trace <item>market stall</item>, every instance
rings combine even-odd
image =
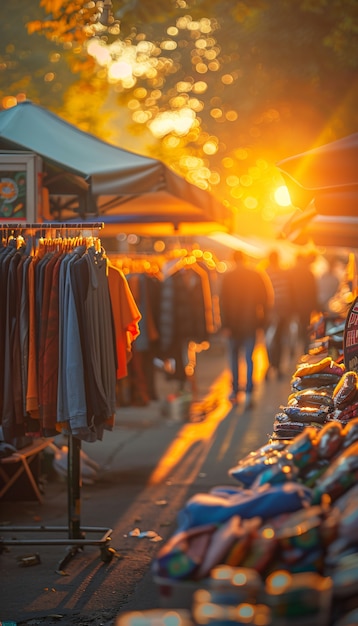
[[[88,224],[91,235],[81,232],[82,224],[64,224],[42,230],[43,223],[1,224],[1,257],[0,272],[3,295],[1,314],[0,404],[1,440],[8,445],[8,454],[0,459],[1,498],[25,471],[32,489],[40,503],[41,495],[30,467],[31,462],[61,432],[67,441],[68,526],[26,526],[2,525],[4,535],[1,539],[1,552],[9,545],[56,545],[71,546],[58,566],[59,571],[86,545],[100,546],[102,560],[110,561],[114,554],[109,547],[112,528],[81,526],[81,442],[102,441],[105,432],[114,430],[116,381],[126,375],[128,349],[139,333],[138,325],[140,314],[123,275],[111,265],[102,248],[98,233],[104,225],[98,221]],[[113,319],[113,309],[120,300],[122,316]],[[103,535],[96,539],[85,539],[85,532]],[[20,466],[12,476],[8,475],[9,466]],[[31,538],[17,538],[19,532],[29,533]]]
[[[211,194],[190,183],[158,160],[122,149],[81,130],[53,113],[29,101],[25,101],[11,108],[0,112],[0,171],[5,168],[10,154],[32,154],[41,159],[42,170],[36,172],[36,185],[39,179],[48,194],[48,203],[43,203],[40,214],[31,217],[31,221],[43,219],[49,221],[91,221],[95,219],[107,222],[114,223],[117,233],[121,224],[112,217],[124,213],[128,216],[134,215],[133,221],[138,223],[137,214],[138,207],[141,214],[140,222],[152,221],[153,203],[164,206],[170,217],[169,222],[176,224],[180,221],[192,221],[191,214],[195,216],[195,221],[212,222],[226,229],[230,220],[230,212]],[[0,215],[10,221],[26,219],[25,207],[23,213]],[[180,218],[180,212],[184,213],[185,220]]]
[[[189,624],[244,624],[338,626],[357,623],[356,589],[358,557],[356,531],[357,516],[358,374],[351,368],[357,358],[356,330],[358,305],[354,299],[343,324],[334,328],[341,338],[340,350],[335,346],[334,357],[324,348],[319,354],[312,344],[292,374],[290,395],[273,418],[274,430],[266,445],[250,453],[229,470],[228,485],[219,485],[208,492],[200,492],[191,497],[178,514],[176,531],[158,553],[152,565],[152,574],[158,588],[159,602],[162,612],[143,612],[143,624],[149,626],[172,611]],[[134,624],[128,615],[119,618],[118,625]],[[277,422],[286,429],[275,429]],[[321,332],[326,333],[327,327],[321,325]],[[318,325],[315,336],[317,340],[320,333]]]
[[[158,553],[152,565],[152,575],[157,584],[162,610],[143,612],[141,625],[164,624],[167,615],[176,615],[177,624],[263,624],[269,626],[346,626],[358,623],[358,606],[356,595],[358,580],[357,506],[358,446],[358,301],[353,279],[350,297],[337,316],[318,316],[311,328],[310,346],[307,354],[303,355],[292,373],[290,393],[287,398],[278,398],[277,414],[273,415],[273,431],[265,446],[251,452],[228,471],[229,483],[192,496],[178,514],[176,531]],[[314,202],[308,222],[316,216],[319,191],[306,190],[303,208]],[[118,626],[133,626],[134,615],[128,614],[118,618]],[[345,246],[354,247],[349,225],[342,235]],[[346,210],[350,218],[356,209],[350,205]],[[295,223],[293,232],[301,231],[303,225]],[[346,200],[346,189],[342,189],[342,198]],[[340,221],[336,210],[335,220]]]

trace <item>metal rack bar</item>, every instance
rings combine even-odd
[[[47,228],[51,229],[83,229],[87,230],[100,229],[104,228],[104,222],[81,222],[77,223],[51,222],[44,222],[26,223],[16,222],[6,223],[0,222],[0,228],[17,229],[43,229]]]

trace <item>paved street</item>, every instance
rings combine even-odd
[[[166,399],[175,389],[162,372],[156,372],[159,400],[145,407],[118,407],[114,432],[105,432],[103,441],[92,444],[82,444],[82,451],[100,466],[93,484],[83,484],[75,513],[87,540],[100,541],[95,545],[84,545],[77,549],[68,545],[70,519],[67,482],[56,474],[50,476],[44,490],[44,502],[1,502],[0,521],[3,526],[20,527],[20,531],[2,532],[3,542],[0,566],[2,589],[0,604],[0,620],[12,620],[17,624],[71,624],[113,625],[116,617],[124,611],[159,607],[159,594],[150,574],[150,564],[158,549],[175,531],[177,513],[191,495],[201,491],[206,492],[214,486],[233,483],[227,471],[247,454],[266,442],[271,433],[274,416],[279,407],[287,398],[292,370],[288,366],[285,380],[265,382],[265,352],[261,345],[256,352],[256,383],[254,408],[245,411],[242,402],[233,407],[228,400],[229,384],[225,346],[219,338],[197,355],[195,377],[187,391],[195,391],[190,413],[183,420],[174,413],[168,413]],[[28,567],[21,567],[20,557],[37,554],[39,563]],[[29,539],[35,545],[14,545],[9,541]],[[24,526],[43,526],[40,532],[24,532]],[[109,529],[110,542],[101,541]]]

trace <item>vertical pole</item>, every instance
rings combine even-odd
[[[80,459],[81,445],[81,440],[75,437],[73,437],[70,433],[68,443],[68,514],[69,518],[68,522],[69,536],[70,539],[81,539],[81,525],[80,521],[81,511],[81,500],[80,496],[81,484]]]

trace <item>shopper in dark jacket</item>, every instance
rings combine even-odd
[[[235,251],[234,255],[235,267],[224,274],[222,278],[220,293],[220,307],[222,331],[228,339],[229,359],[232,377],[232,392],[229,399],[236,404],[239,390],[239,358],[242,351],[245,355],[246,363],[246,404],[249,408],[252,404],[253,378],[253,353],[256,343],[257,329],[265,327],[268,313],[272,300],[272,294],[269,281],[264,274],[248,264],[244,254],[240,251]]]

